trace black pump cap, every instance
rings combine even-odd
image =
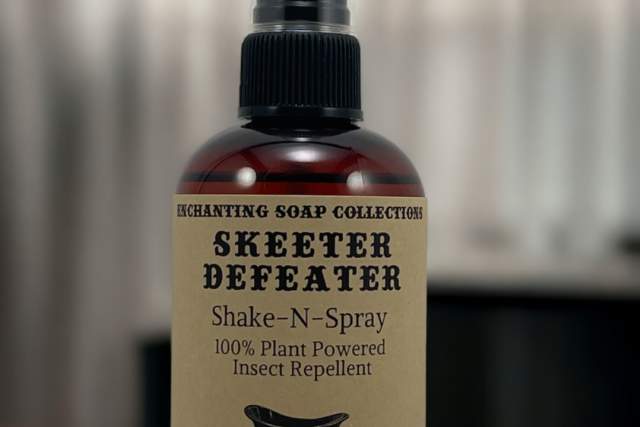
[[[360,46],[357,38],[347,32],[350,16],[346,0],[258,0],[255,12],[256,30],[243,41],[239,116],[246,118],[285,116],[342,118],[352,120],[361,120],[363,115],[361,108],[361,73]]]
[[[311,22],[320,24],[350,26],[350,12],[348,7],[347,0],[257,0],[257,5],[254,11],[254,24],[274,24],[290,22]]]

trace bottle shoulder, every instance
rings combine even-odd
[[[403,196],[423,196],[423,191],[417,172],[405,154],[391,142],[379,134],[354,125],[311,129],[307,128],[280,128],[257,125],[251,123],[229,128],[213,137],[199,149],[188,164],[179,187],[180,193],[196,193],[313,194]]]

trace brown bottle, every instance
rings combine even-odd
[[[255,31],[243,42],[240,113],[247,123],[216,135],[195,154],[183,174],[175,200],[174,222],[173,419],[173,427],[244,426],[261,418],[269,426],[325,426],[336,412],[357,426],[426,426],[426,204],[420,179],[406,156],[385,138],[360,127],[360,46],[349,30],[350,14],[345,0],[292,1],[286,0],[258,0],[254,15]]]

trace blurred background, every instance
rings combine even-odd
[[[640,1],[629,0],[353,0],[354,28],[363,45],[366,126],[391,138],[414,160],[430,198],[429,417],[433,426],[640,426]],[[37,427],[168,426],[169,334],[171,306],[170,200],[181,169],[192,152],[212,134],[236,122],[240,42],[250,29],[250,0],[0,0],[0,403],[0,427]]]

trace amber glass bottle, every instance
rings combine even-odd
[[[239,114],[247,122],[216,135],[193,156],[182,176],[175,199],[174,224],[174,279],[172,427],[244,426],[252,422],[257,427],[329,427],[341,425],[423,427],[426,423],[426,204],[419,176],[407,157],[388,140],[359,126],[362,117],[360,85],[360,45],[350,31],[350,14],[346,0],[257,0],[254,12],[255,31],[243,43]]]

